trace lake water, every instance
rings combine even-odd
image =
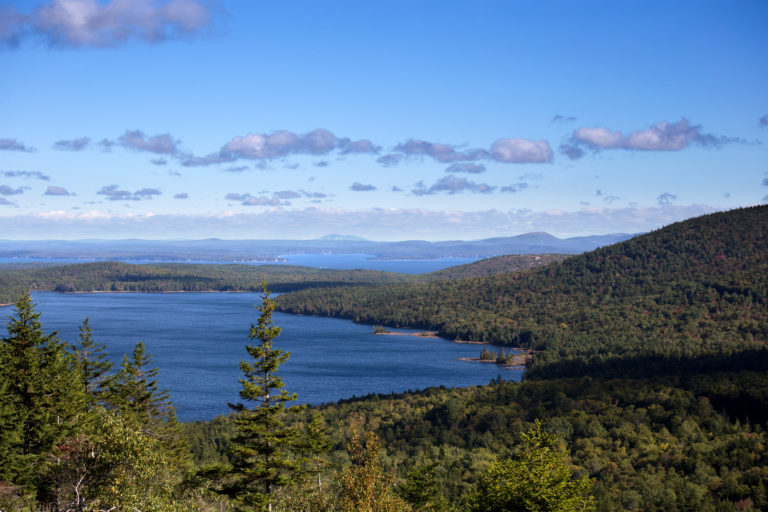
[[[195,293],[161,294],[63,294],[37,291],[33,295],[46,333],[58,329],[61,339],[75,344],[78,339],[78,329],[84,318],[89,317],[95,340],[106,345],[110,356],[118,367],[123,354],[130,354],[136,342],[144,341],[152,358],[152,366],[159,368],[159,388],[169,390],[181,420],[205,420],[228,411],[226,403],[239,401],[239,361],[248,357],[244,347],[248,342],[249,325],[257,320],[258,311],[253,307],[261,301],[259,294]],[[478,357],[481,347],[413,336],[380,336],[372,334],[372,327],[345,320],[274,313],[274,323],[284,329],[275,345],[292,353],[291,358],[279,370],[288,391],[298,393],[300,402],[316,404],[373,393],[398,392],[442,385],[450,387],[483,384],[498,376],[510,380],[520,380],[521,371],[506,370],[493,364],[458,361],[459,357]],[[1,313],[6,316],[13,314],[12,308],[3,308]],[[418,331],[399,329],[396,331],[414,333]]]

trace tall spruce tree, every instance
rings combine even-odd
[[[0,381],[4,381],[2,405],[0,405],[3,427],[0,467],[4,468],[3,477],[33,493],[43,491],[40,471],[47,456],[54,451],[56,445],[77,429],[85,414],[85,395],[75,359],[67,350],[67,345],[58,339],[56,333],[45,334],[30,295],[25,295],[15,303],[16,315],[10,318],[7,329],[9,335],[0,342]]]
[[[75,353],[80,365],[81,374],[85,392],[90,406],[92,406],[101,400],[109,384],[108,373],[114,365],[108,358],[105,345],[96,343],[93,339],[92,330],[87,317],[80,327],[79,337],[80,341]]]
[[[232,468],[229,474],[230,480],[223,490],[233,498],[237,511],[271,511],[275,493],[278,489],[289,486],[300,471],[300,460],[293,454],[299,449],[300,434],[296,428],[286,425],[285,415],[299,412],[303,407],[286,405],[298,396],[285,390],[283,379],[276,374],[277,370],[289,357],[289,353],[274,347],[274,340],[281,332],[280,328],[273,325],[272,314],[276,306],[263,282],[264,291],[261,305],[256,307],[260,313],[257,325],[251,325],[249,338],[252,342],[245,347],[252,360],[241,361],[240,366],[244,376],[240,381],[242,388],[239,393],[240,397],[251,404],[250,408],[242,403],[228,405],[235,411],[236,434],[231,443]]]
[[[125,420],[132,422],[142,432],[163,442],[173,463],[181,468],[186,467],[190,460],[189,447],[181,432],[181,428],[176,418],[175,409],[171,403],[168,391],[159,389],[157,384],[158,368],[151,368],[151,355],[147,354],[144,342],[139,342],[134,347],[131,357],[124,355],[120,370],[110,380],[107,395],[109,404],[118,409]]]

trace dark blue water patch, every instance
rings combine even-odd
[[[124,354],[130,354],[136,342],[144,341],[152,358],[152,365],[159,368],[158,386],[169,391],[181,420],[204,420],[228,412],[227,403],[239,401],[240,360],[248,358],[245,348],[251,323],[257,322],[258,314],[254,306],[262,301],[260,295],[251,293],[234,294],[218,293],[134,294],[118,293],[70,294],[38,292],[33,294],[46,333],[57,329],[61,339],[74,344],[78,339],[78,330],[84,318],[89,317],[95,340],[105,345],[117,368]],[[487,383],[498,376],[510,380],[520,380],[520,370],[506,370],[495,365],[460,361],[461,357],[478,357],[481,346],[454,343],[444,339],[413,336],[383,336],[373,334],[372,327],[338,319],[274,313],[274,323],[283,330],[275,345],[291,352],[291,357],[279,370],[288,391],[298,393],[300,403],[316,404],[375,393],[399,392],[437,386],[460,387]],[[415,334],[415,330],[397,329],[394,331]],[[12,308],[4,308],[4,315],[12,315]]]

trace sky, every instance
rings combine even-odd
[[[0,1],[0,239],[123,239],[311,239],[334,233],[376,240],[470,240],[544,231],[560,237],[645,232],[697,215],[768,202],[768,2],[758,1],[599,2],[595,1],[394,1],[74,0]]]

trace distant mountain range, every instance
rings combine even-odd
[[[546,233],[537,232],[515,236],[469,241],[450,241],[432,242],[415,240],[394,242],[379,242],[343,235],[330,235],[314,240],[225,240],[217,239],[164,241],[133,239],[117,240],[60,240],[30,241],[0,240],[0,260],[99,260],[180,262],[187,261],[239,262],[246,261],[274,261],[288,254],[368,254],[375,258],[424,259],[451,257],[484,258],[512,254],[578,254],[629,239],[635,235],[621,233],[560,239]]]

